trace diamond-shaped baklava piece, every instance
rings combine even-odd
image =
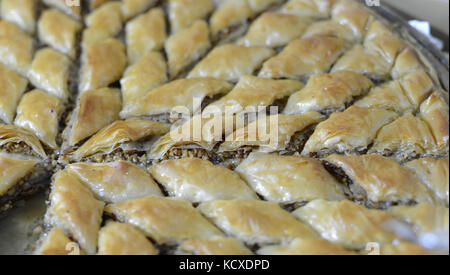
[[[333,6],[332,13],[332,19],[337,23],[346,27],[350,29],[353,36],[358,40],[362,39],[366,33],[368,25],[372,20],[372,16],[368,10],[353,1],[344,0],[340,0]]]
[[[364,249],[367,243],[376,242],[383,244],[389,244],[398,238],[394,233],[389,230],[389,226],[397,224],[393,217],[385,211],[368,209],[353,202],[345,200],[338,202],[330,202],[323,200],[316,200],[296,210],[293,214],[302,221],[308,224],[320,233],[321,237],[350,249]]]
[[[415,203],[427,201],[432,201],[432,197],[426,189],[409,171],[393,160],[379,155],[348,156],[332,155],[326,158],[326,165],[329,170],[342,180],[344,184],[348,187],[352,198],[373,207],[380,208],[388,207],[392,205]]]
[[[140,230],[132,225],[114,222],[110,222],[100,230],[99,235],[98,255],[157,255],[159,252],[154,246]]]
[[[309,19],[300,17],[295,15],[271,12],[269,12],[261,15],[251,26],[247,34],[239,40],[239,44],[247,46],[256,46],[279,47],[283,46],[295,39],[301,36],[311,22]]]
[[[113,39],[107,39],[105,41],[90,45],[82,56],[82,61],[80,87],[80,92],[84,92],[88,90],[100,88],[107,86],[119,80],[125,69],[127,62],[125,51],[125,46],[120,41]]]
[[[121,117],[125,118],[127,117],[150,116],[167,115],[176,110],[174,108],[181,106],[186,107],[189,113],[195,113],[201,109],[201,103],[206,99],[212,98],[216,96],[228,93],[232,88],[231,84],[222,80],[211,78],[192,78],[190,79],[183,79],[175,80],[148,92],[141,97],[137,97],[127,105],[127,101],[121,113]],[[198,100],[198,104],[194,104],[193,100]],[[125,96],[125,101],[128,99]]]
[[[311,137],[306,143],[305,147],[302,154],[306,156],[311,155],[325,156],[335,152],[342,153],[363,153],[376,137],[379,129],[396,119],[398,116],[396,113],[382,109],[372,109],[353,106],[341,113],[333,113],[330,118],[319,124]]]
[[[34,45],[33,39],[20,29],[12,23],[0,19],[0,61],[4,66],[17,72],[23,75],[26,75],[32,60]]]
[[[14,23],[27,33],[34,34],[36,25],[36,12],[37,0],[2,0],[0,8],[1,18]]]
[[[37,52],[34,58],[28,75],[31,83],[36,87],[45,91],[65,101],[69,98],[69,79],[71,62],[70,58],[65,55],[50,48],[43,48]]]
[[[283,204],[300,203],[310,201],[317,199],[334,200],[341,200],[345,199],[343,191],[339,184],[325,169],[319,161],[296,156],[280,156],[276,154],[253,153],[236,168],[239,175],[248,182],[251,187],[259,194],[267,200]]]
[[[181,31],[171,36],[167,41],[165,45],[165,49],[168,57],[169,73],[171,78],[175,78],[184,71],[187,67],[200,58],[208,51],[211,46],[211,43],[209,37],[209,31],[207,23],[204,21],[197,21],[192,26]]]
[[[179,254],[205,255],[251,255],[253,254],[243,243],[236,239],[232,238],[216,237],[208,239],[201,239],[185,241],[179,248]]]
[[[350,30],[348,26],[340,24],[333,20],[327,20],[325,21],[319,21],[312,24],[304,31],[302,38],[309,38],[317,36],[325,36],[334,37],[342,39],[346,41],[353,42],[359,38]]]
[[[186,158],[188,159],[170,160],[151,166],[149,170],[154,178],[162,185],[163,185],[170,195],[182,199],[190,201],[193,203],[199,203],[214,200],[249,199],[258,199],[256,195],[240,177],[234,172],[222,166],[215,166],[209,161],[196,158]]]
[[[388,210],[393,216],[404,221],[413,226],[414,231],[419,237],[427,237],[423,235],[431,234],[435,234],[444,236],[448,236],[449,228],[449,209],[446,207],[436,206],[429,203],[424,203],[414,206],[399,206],[393,207]]]
[[[39,39],[44,43],[74,59],[76,56],[77,47],[76,43],[78,34],[82,28],[82,24],[59,11],[50,9],[43,12],[38,23],[38,27]]]
[[[160,52],[149,52],[138,61],[127,68],[122,79],[121,78],[122,97],[124,105],[124,109],[132,108],[141,102],[144,96],[150,91],[168,81],[167,72],[167,68],[166,61]]]
[[[275,80],[246,75],[242,76],[237,84],[232,91],[220,99],[212,103],[205,108],[204,113],[212,112],[213,113],[219,110],[223,112],[234,113],[238,113],[244,111],[251,111],[250,108],[254,108],[254,112],[262,111],[257,109],[260,107],[267,107],[285,99],[295,92],[304,87],[303,83],[292,80]]]
[[[154,5],[157,1],[158,0],[122,0],[123,4],[122,5],[122,13],[125,19],[127,20],[143,12]]]
[[[306,78],[313,74],[320,73],[326,73],[332,65],[344,51],[344,42],[340,39],[332,37],[321,36],[319,37],[315,37],[295,40],[288,44],[279,54],[265,62],[259,74],[260,77],[277,78],[294,78],[292,79]]]
[[[130,223],[144,231],[146,235],[154,240],[159,244],[173,245],[182,243],[182,241],[203,238],[207,238],[215,236],[222,236],[222,233],[206,219],[202,216],[200,212],[196,209],[187,201],[149,196],[149,197],[127,201],[117,204],[106,205],[105,211],[113,216],[120,221]]]
[[[188,78],[203,77],[213,77],[234,82],[237,82],[242,75],[247,75],[251,74],[260,67],[261,64],[267,59],[274,55],[275,53],[272,49],[261,47],[248,47],[230,44],[226,44],[215,48],[202,60],[195,66],[193,70],[189,73]]]
[[[227,136],[224,143],[220,145],[219,152],[232,152],[241,149],[249,148],[264,152],[268,152],[283,151],[291,147],[295,150],[301,150],[308,135],[311,127],[324,120],[324,115],[314,112],[296,115],[279,115],[265,116],[255,121]]]
[[[96,253],[98,236],[98,232],[101,226],[104,203],[95,199],[92,193],[76,176],[64,171],[59,171],[54,177],[52,184],[52,190],[50,194],[50,204],[45,217],[46,222],[51,225],[62,229],[66,233],[80,244],[81,248],[91,255]]]
[[[355,253],[348,250],[343,249],[341,246],[324,239],[300,239],[300,238],[292,241],[290,244],[286,245],[266,246],[258,250],[257,254],[262,255],[354,255]]]
[[[117,150],[121,150],[124,152],[132,152],[138,149],[138,144],[131,144],[134,142],[154,136],[165,135],[169,130],[169,126],[161,123],[148,120],[136,119],[129,119],[131,120],[117,121],[105,127],[88,140],[70,156],[75,160],[80,160],[84,158],[98,154],[99,155],[107,155],[112,154]]]
[[[414,50],[410,48],[406,48],[400,53],[396,59],[396,61],[391,71],[391,75],[393,79],[397,79],[402,77],[407,74],[412,72],[423,68],[422,64]]]
[[[345,71],[341,71],[331,74],[317,74],[312,76],[305,87],[290,97],[286,107],[283,112],[286,114],[295,114],[315,111],[327,114],[338,111],[343,111],[353,100],[353,99],[366,93],[374,85],[371,81],[365,77],[356,73]]]
[[[301,16],[313,17],[320,18],[325,18],[329,16],[333,2],[335,0],[290,0],[281,8],[281,12],[295,14]]]
[[[416,177],[432,191],[437,201],[441,201],[443,205],[448,207],[449,203],[449,157],[442,159],[437,160],[437,159],[428,157],[412,161],[406,164],[405,167],[410,169],[411,172],[416,175]]]
[[[43,0],[44,3],[49,6],[52,7],[56,8],[64,12],[72,17],[76,19],[80,19],[81,15],[81,9],[82,9],[81,5],[81,1],[73,0],[69,1],[65,0]]]
[[[133,63],[139,60],[143,56],[152,51],[156,51],[162,49],[166,40],[167,35],[166,32],[166,26],[164,12],[159,8],[155,8],[127,23],[126,28],[126,36],[127,52],[130,62]]]
[[[75,249],[77,249],[72,245],[77,245],[66,235],[64,231],[54,226],[49,232],[45,234],[39,247],[36,252],[37,255],[71,255],[71,253],[76,253]]]
[[[22,97],[17,109],[17,115],[14,124],[28,130],[33,133],[45,144],[50,148],[54,149],[58,148],[56,141],[59,129],[59,119],[63,109],[63,102],[54,96],[40,90],[34,90],[27,93]]]
[[[119,118],[119,113],[122,107],[121,100],[120,91],[116,89],[106,88],[99,88],[101,89],[87,91],[80,95],[78,99],[77,104],[67,127],[63,134],[65,146],[74,146],[84,139],[89,137],[106,126],[115,121]]]
[[[78,176],[79,179],[86,184],[99,199],[108,203],[119,203],[128,200],[153,195],[158,196],[162,196],[160,189],[150,176],[150,175],[137,166],[129,162],[123,161],[111,162],[113,163],[100,164],[78,163],[67,166],[66,171]]]
[[[403,116],[391,123],[381,128],[368,153],[376,153],[388,156],[392,156],[399,161],[403,161],[421,156],[428,155],[436,150],[436,145],[433,135],[425,121],[408,113],[407,115]]]
[[[0,124],[0,148],[8,152],[13,153],[21,154],[29,156],[37,156],[41,158],[47,158],[47,155],[39,139],[33,134],[27,130],[17,126],[11,125]]]
[[[261,245],[268,244],[279,243],[292,240],[296,238],[310,238],[315,236],[315,233],[307,226],[298,221],[288,212],[282,209],[278,204],[270,202],[247,200],[219,201],[202,203],[199,207],[203,214],[210,219],[227,234],[247,243],[252,245],[257,244]]]
[[[214,5],[212,0],[169,0],[169,7],[168,5],[169,13],[169,17],[171,28],[172,33],[175,33],[183,29],[188,28],[196,21],[200,19],[203,19],[209,15],[214,9]]]
[[[20,99],[25,91],[27,87],[28,83],[27,79],[22,77],[13,71],[4,67],[0,64],[0,122],[11,124],[13,121],[16,113],[16,109]]]

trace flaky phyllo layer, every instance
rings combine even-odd
[[[364,249],[375,245],[379,254],[425,254],[443,249],[441,240],[448,235],[449,169],[449,119],[448,92],[443,89],[431,64],[409,41],[392,29],[374,12],[353,0],[89,0],[70,6],[63,0],[0,0],[0,212],[12,208],[16,202],[35,194],[51,176],[51,188],[44,233],[36,252],[41,254],[286,254],[371,254]]]

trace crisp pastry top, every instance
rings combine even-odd
[[[430,157],[423,158],[406,163],[405,167],[411,169],[409,170],[417,176],[421,181],[424,184],[433,192],[436,199],[437,200],[442,202],[442,204],[448,207],[449,203],[449,157],[437,160]]]
[[[119,118],[119,113],[122,108],[120,92],[116,89],[106,88],[101,88],[99,89],[87,91],[79,96],[76,106],[69,123],[71,125],[63,134],[67,140],[66,141],[68,146],[74,146],[84,139],[89,137]]]
[[[393,79],[398,79],[405,75],[409,73],[423,68],[423,66],[417,55],[414,50],[408,47],[409,48],[404,49],[397,57],[394,65],[391,71],[391,75]]]
[[[345,199],[343,191],[336,180],[327,172],[319,161],[298,156],[280,156],[276,154],[252,153],[236,169],[239,175],[249,183],[249,185],[265,199],[271,201],[285,204],[309,201],[317,199],[334,200],[341,200]]]
[[[55,175],[52,184],[52,190],[50,196],[50,204],[45,218],[47,223],[55,227],[59,227],[63,230],[70,236],[78,242],[81,248],[91,255],[96,253],[98,234],[101,225],[104,203],[95,199],[91,191],[74,175],[65,171],[61,171]]]
[[[141,229],[146,235],[154,240],[159,244],[175,245],[187,240],[212,237],[215,236],[222,236],[221,232],[202,216],[200,212],[196,209],[187,201],[150,196],[144,198],[131,200],[116,204],[107,205],[105,211],[110,214],[115,216],[119,221],[129,223]]]
[[[169,131],[169,127],[166,125],[161,123],[148,120],[136,119],[124,120],[126,121],[119,120],[102,129],[87,141],[78,149],[73,154],[73,158],[78,160],[99,153],[108,154],[112,152],[124,143],[136,141],[151,136],[163,135]]]
[[[342,110],[351,102],[353,98],[360,96],[366,93],[369,89],[373,87],[373,83],[368,79],[362,75],[347,71],[341,71],[330,74],[317,74],[312,76],[305,87],[290,97],[286,107],[283,112],[286,114],[295,114],[315,111],[320,112],[325,112],[328,110]]]
[[[393,217],[385,211],[368,209],[353,202],[345,200],[337,202],[330,202],[322,200],[316,200],[297,210],[293,214],[302,221],[308,224],[320,233],[321,237],[350,249],[363,249],[367,243],[372,242],[387,244],[391,243],[398,238],[395,234],[389,231],[389,224],[395,221]]]
[[[8,124],[12,123],[16,113],[16,109],[19,102],[28,85],[28,80],[22,77],[13,71],[4,67],[5,66],[0,65],[0,121]]]
[[[345,48],[343,40],[334,37],[321,36],[295,40],[291,42],[284,48],[282,52],[265,62],[259,74],[260,77],[275,78],[291,78],[295,79],[308,77],[313,74],[322,73],[327,72],[332,65],[343,52]]]
[[[263,62],[275,54],[275,53],[272,49],[261,47],[248,47],[231,44],[228,44],[216,47],[203,59],[199,62],[189,74],[187,78],[202,77],[213,77],[233,82],[237,82],[242,75],[246,75],[253,74],[254,71],[259,68]]]
[[[375,138],[379,129],[392,121],[399,116],[395,113],[390,111],[379,109],[362,108],[357,106],[353,106],[341,113],[333,113],[329,119],[319,124],[311,137],[306,144],[302,154],[305,155],[323,150],[328,150],[332,152],[344,152],[354,150],[365,149]]]
[[[355,253],[344,249],[339,245],[333,243],[327,240],[318,238],[316,239],[303,239],[299,238],[294,240],[288,245],[283,245],[267,246],[262,248],[258,250],[257,254],[262,255],[354,255]]]
[[[32,58],[34,47],[34,43],[32,38],[18,27],[12,23],[0,19],[0,63],[6,67],[15,71],[23,75],[26,75],[32,60]]]
[[[188,28],[193,25],[196,20],[202,19],[208,16],[214,9],[214,5],[213,0],[169,0],[169,15],[170,25],[172,33],[175,33],[181,30]]]
[[[188,114],[195,113],[201,108],[201,104],[205,98],[211,98],[218,95],[222,95],[227,93],[234,87],[229,83],[223,80],[207,77],[205,78],[199,78],[181,79],[173,81],[149,91],[144,95],[131,104],[125,106],[121,113],[121,117],[128,117],[147,116],[165,114],[175,111],[175,107],[181,106],[188,110]],[[193,102],[198,99],[198,102]]]
[[[155,8],[146,13],[141,15],[126,24],[126,34],[127,52],[130,62],[133,63],[137,61],[146,54],[151,51],[156,51],[162,49],[167,38],[164,12],[160,8]]]
[[[36,8],[37,0],[2,0],[1,3],[0,10],[1,18],[14,23],[27,33],[34,34],[36,26]]]
[[[40,246],[36,252],[37,255],[70,255],[71,252],[76,254],[75,248],[70,245],[74,244],[70,238],[66,235],[64,231],[54,226],[51,231],[47,233]]]
[[[38,156],[44,159],[47,158],[47,154],[44,149],[39,139],[33,134],[27,130],[23,129],[23,128],[12,125],[0,124],[0,146],[4,145],[13,144],[19,144],[23,143],[31,149],[31,152],[27,152],[26,155],[30,154]]]
[[[44,144],[53,149],[57,148],[56,138],[58,134],[59,126],[59,118],[63,109],[62,102],[56,97],[40,90],[34,90],[27,93],[22,97],[17,109],[17,115],[13,124],[28,130],[36,135]]]
[[[90,188],[96,197],[107,203],[119,203],[128,200],[153,195],[158,196],[162,196],[162,192],[152,178],[147,173],[137,166],[129,162],[123,161],[117,161],[112,163],[102,164],[78,163],[67,166],[65,170],[75,175]]]
[[[38,164],[37,160],[23,158],[13,155],[5,154],[0,152],[0,197],[6,194],[10,188],[11,188],[16,184],[22,179],[29,174],[30,171]]]
[[[129,224],[125,224],[114,222],[110,222],[100,230],[99,235],[98,255],[158,255],[158,250],[153,245],[139,229]]]
[[[239,81],[232,91],[225,96],[209,105],[205,108],[204,113],[213,112],[220,110],[230,113],[237,113],[245,110],[248,111],[246,107],[254,108],[257,113],[259,111],[257,107],[266,107],[272,104],[277,100],[281,100],[289,96],[304,87],[303,83],[293,80],[275,80],[246,75],[241,77]]]
[[[169,195],[195,203],[199,203],[214,200],[249,199],[258,199],[256,195],[236,173],[222,166],[215,166],[209,161],[196,158],[186,158],[188,159],[170,160],[152,166],[148,169],[152,175],[159,183],[165,187]]]
[[[373,202],[390,202],[394,203],[399,202],[408,203],[412,201],[417,202],[431,201],[431,198],[426,189],[411,173],[399,164],[391,159],[376,155],[349,156],[331,155],[325,160],[343,170],[347,176],[351,179],[350,188],[356,200],[364,200],[363,196],[367,196],[367,199]]]
[[[239,129],[227,136],[219,148],[219,152],[233,151],[246,146],[258,147],[258,151],[266,152],[283,151],[288,147],[293,135],[303,130],[324,120],[324,116],[316,112],[312,112],[308,113],[295,115],[280,115],[265,116],[251,123],[244,127]]]
[[[324,18],[328,17],[330,13],[332,4],[333,4],[334,0],[289,0],[286,4],[282,6],[281,11],[285,13],[295,14],[301,16]]]
[[[306,225],[298,221],[288,212],[282,209],[278,204],[271,202],[248,200],[241,200],[223,201],[220,200],[203,203],[198,207],[204,215],[211,220],[222,230],[226,233],[248,244],[270,244],[283,242],[292,240],[296,238],[310,238],[315,236],[315,233]]]
[[[238,240],[233,238],[217,237],[213,237],[209,239],[203,239],[189,240],[182,243],[179,249],[181,255],[186,253],[194,255],[252,255],[253,253]]]
[[[81,5],[72,5],[70,6],[66,4],[66,0],[43,0],[43,2],[47,5],[51,7],[54,7],[62,11],[76,19],[80,19],[81,13]]]
[[[146,10],[156,4],[157,0],[123,0],[122,11],[122,13],[125,19],[128,19],[133,17]]]

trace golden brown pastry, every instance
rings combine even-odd
[[[214,7],[212,0],[169,0],[169,17],[171,29],[172,33],[175,33],[183,29],[188,28],[196,21],[200,19],[203,19],[207,16],[213,11]]]
[[[306,202],[317,199],[334,200],[341,200],[345,199],[344,193],[338,182],[327,172],[319,161],[298,156],[280,156],[276,154],[252,153],[235,170],[256,192],[269,201],[286,204]]]
[[[88,15],[85,19],[88,31],[84,33],[83,38],[83,43],[87,43],[100,42],[101,40],[96,40],[97,38],[104,37],[104,38],[109,37],[113,38],[113,37],[117,36],[122,29],[122,23],[123,21],[121,11],[122,3],[115,1],[103,5],[99,8]]]
[[[262,248],[258,250],[257,254],[262,255],[355,255],[355,253],[344,249],[340,246],[336,244],[330,242],[324,239],[301,239],[300,238],[293,240],[290,244],[286,245],[267,246]]]
[[[76,58],[77,46],[77,36],[82,28],[82,24],[63,13],[56,10],[50,9],[43,12],[38,23],[38,28],[39,38],[43,43],[48,45],[64,54],[65,54],[74,59]]]
[[[29,36],[12,23],[0,19],[0,63],[6,67],[15,71],[23,75],[27,74],[30,64],[31,64],[34,47],[34,43],[32,37]]]
[[[405,48],[397,57],[395,63],[391,71],[391,75],[393,79],[397,79],[402,77],[407,74],[417,70],[422,69],[422,64],[414,50],[410,48]]]
[[[81,2],[80,5],[68,5],[66,0],[43,0],[44,3],[49,6],[52,7],[56,8],[64,12],[72,17],[76,19],[80,19],[81,13]]]
[[[140,230],[129,224],[125,224],[114,222],[109,222],[106,226],[101,229],[99,233],[99,248],[98,255],[157,255],[158,251]]]
[[[34,159],[21,157],[15,155],[0,153],[0,198],[4,195],[20,181],[25,178],[38,163],[38,161]]]
[[[291,95],[283,112],[285,114],[297,114],[315,111],[327,114],[331,112],[342,111],[350,104],[353,99],[366,93],[374,85],[371,81],[362,75],[348,71],[341,71],[330,74],[317,74],[312,76],[305,87],[296,93]]]
[[[45,91],[65,101],[69,98],[68,84],[70,71],[71,61],[69,57],[50,48],[43,48],[36,53],[34,58],[28,75],[31,83],[36,87]]]
[[[45,217],[46,222],[52,226],[60,228],[80,244],[81,248],[91,255],[96,253],[98,236],[98,232],[101,224],[104,203],[95,199],[91,191],[75,176],[65,171],[61,171],[55,175],[52,184],[52,190],[50,196],[50,204]]]
[[[13,153],[38,156],[42,158],[47,158],[47,155],[39,139],[33,134],[27,130],[17,126],[13,125],[6,125],[0,123],[0,147],[5,148],[9,151]]]
[[[138,61],[127,68],[122,79],[121,80],[122,96],[124,104],[124,109],[132,108],[141,101],[144,96],[150,91],[163,84],[168,80],[167,73],[167,68],[166,61],[160,52],[149,52]]]
[[[295,79],[308,77],[313,74],[327,72],[332,65],[344,51],[344,42],[340,39],[332,37],[320,36],[321,37],[316,37],[294,40],[285,47],[282,52],[265,62],[259,74],[260,77],[275,78],[291,78]]]
[[[333,20],[327,20],[323,21],[318,21],[310,25],[304,32],[301,38],[309,38],[317,36],[326,36],[339,38],[349,42],[354,42],[360,38],[355,35],[347,25],[340,24]]]
[[[414,173],[421,181],[424,184],[432,191],[437,201],[441,201],[442,204],[448,207],[449,203],[449,157],[437,160],[437,159],[428,157],[412,161],[406,164],[405,167],[410,169],[411,173]]]
[[[420,105],[432,92],[434,88],[434,84],[433,81],[428,74],[424,71],[420,69],[404,75],[399,81],[402,87],[409,99],[413,106],[417,109]]]
[[[296,210],[293,214],[302,221],[308,224],[320,233],[321,237],[350,249],[364,249],[367,243],[376,242],[383,244],[389,244],[398,238],[395,234],[389,231],[389,224],[394,222],[393,217],[385,211],[368,209],[351,201],[345,200],[338,202],[328,202],[324,200],[316,200]]]
[[[253,255],[253,253],[243,244],[238,240],[233,238],[214,237],[209,239],[202,239],[192,240],[186,241],[182,243],[179,249],[181,254],[185,254],[186,253],[196,255]]]
[[[63,135],[68,146],[74,146],[84,139],[89,137],[106,126],[115,121],[119,118],[119,113],[122,107],[121,100],[120,91],[116,89],[106,88],[99,88],[101,89],[91,90],[85,92],[79,96],[76,107],[73,113],[68,127],[63,134]]]
[[[274,55],[275,53],[272,49],[260,47],[248,47],[230,44],[226,44],[215,48],[202,60],[195,66],[193,70],[189,73],[188,78],[203,77],[213,77],[233,82],[237,82],[241,76],[251,74],[267,59]]]
[[[25,91],[27,87],[28,83],[27,79],[22,77],[13,71],[4,67],[5,66],[0,65],[0,122],[11,124],[13,121],[16,113],[16,109],[20,99]]]
[[[246,200],[223,201],[219,200],[204,203],[199,206],[200,211],[226,233],[231,236],[251,245],[256,244],[260,245],[278,243],[286,241],[290,241],[296,238],[311,238],[316,235],[308,226],[298,221],[288,212],[284,210],[275,203],[262,201]]]
[[[238,113],[242,111],[250,111],[250,108],[253,108],[255,112],[261,111],[257,107],[267,107],[279,100],[282,100],[305,86],[301,82],[292,80],[275,80],[246,75],[241,77],[239,81],[232,91],[220,99],[212,103],[205,108],[204,113],[213,112],[219,110],[223,112],[234,113]]]
[[[207,98],[212,98],[215,96],[228,93],[232,88],[231,84],[222,80],[211,78],[192,78],[190,79],[183,79],[175,80],[164,85],[147,92],[146,94],[141,97],[136,98],[135,101],[130,104],[125,104],[125,106],[121,113],[121,117],[125,118],[129,117],[148,116],[165,114],[169,114],[173,111],[177,111],[173,108],[180,106],[186,107],[190,115],[200,110],[202,102]],[[197,100],[199,104],[195,104],[194,100]]]
[[[1,0],[0,13],[2,19],[14,23],[27,33],[34,34],[36,25],[36,14],[37,0]]]
[[[254,21],[250,27],[246,35],[238,41],[238,43],[245,46],[278,47],[284,46],[293,40],[300,37],[305,31],[311,21],[309,19],[290,14],[286,14],[274,12],[268,12],[262,14],[259,18]]]
[[[365,150],[372,142],[376,137],[378,130],[398,117],[396,113],[385,110],[364,108],[353,106],[341,113],[333,113],[328,120],[326,120],[318,125],[310,139],[306,143],[302,155],[307,156],[311,154],[327,154],[335,152],[343,153],[344,152],[360,152]]]
[[[55,149],[59,147],[56,142],[56,138],[58,134],[59,126],[59,119],[63,109],[63,104],[58,98],[40,90],[34,90],[27,93],[22,97],[17,109],[17,115],[14,122],[15,125],[28,130],[33,133],[45,144],[50,148]]]
[[[334,0],[289,0],[280,10],[285,13],[295,14],[300,16],[304,16],[321,18],[325,18],[329,16],[332,4]]]
[[[389,206],[393,204],[407,204],[411,202],[419,202],[432,201],[432,198],[424,186],[406,169],[391,159],[376,155],[350,156],[332,155],[325,159],[329,163],[342,170],[350,181],[346,182],[354,199],[365,203],[370,206],[380,207]]]
[[[64,231],[54,226],[51,231],[47,233],[40,246],[36,252],[37,255],[75,255],[72,253],[82,252],[76,248],[76,244],[66,235]]]
[[[125,53],[125,46],[120,41],[113,39],[107,39],[105,41],[90,45],[82,56],[82,61],[80,85],[79,90],[82,92],[93,89],[105,87],[112,83],[120,79],[127,63],[127,59]]]
[[[288,148],[292,138],[295,134],[300,132],[313,125],[322,121],[326,118],[319,113],[313,112],[295,115],[279,115],[265,116],[257,120],[227,136],[224,143],[222,143],[219,149],[219,152],[226,152],[238,150],[240,148],[249,146],[258,148],[258,151],[265,152],[269,152],[282,151]]]
[[[106,212],[115,216],[119,221],[129,223],[141,229],[146,235],[154,240],[159,244],[163,244],[172,245],[179,244],[186,240],[205,238],[216,236],[222,236],[222,233],[201,215],[199,211],[191,206],[189,202],[180,200],[150,196],[150,197],[126,201],[118,204],[107,205],[105,209]]]
[[[172,79],[176,77],[186,69],[190,65],[201,58],[208,51],[211,46],[211,43],[209,37],[209,31],[207,22],[198,20],[189,27],[173,35],[166,41],[165,50],[167,54],[169,67],[169,74]]]
[[[93,10],[110,1],[114,1],[112,0],[89,0],[89,9],[92,10]]]
[[[158,196],[162,196],[160,189],[150,176],[150,175],[137,166],[129,162],[123,161],[117,161],[110,163],[102,164],[82,163],[70,164],[65,170],[75,175],[90,188],[93,193],[101,200],[108,203],[119,203],[128,200],[153,195]]]
[[[150,136],[159,135],[163,135],[169,131],[169,127],[167,125],[149,120],[135,119],[129,119],[131,120],[117,121],[105,127],[87,141],[70,156],[77,161],[95,154],[101,154],[106,155],[111,153],[122,145],[142,139]]]
[[[164,13],[161,8],[155,8],[141,15],[127,23],[126,28],[126,36],[127,52],[130,63],[134,63],[149,52],[159,50],[163,48],[167,37]]]
[[[158,0],[122,0],[123,4],[122,5],[122,13],[125,19],[129,19],[146,10],[154,5],[157,1]]]
[[[363,7],[353,1],[343,0],[338,1],[334,1],[337,3],[333,6],[332,13],[332,19],[338,24],[350,29],[350,31],[357,41],[362,39],[366,33],[368,25],[372,20],[372,15]]]
[[[256,195],[240,177],[232,171],[222,166],[215,166],[209,161],[196,158],[186,158],[188,159],[170,160],[151,166],[149,170],[153,177],[161,184],[165,187],[169,195],[195,203],[199,203],[214,200],[251,199],[258,199]]]

